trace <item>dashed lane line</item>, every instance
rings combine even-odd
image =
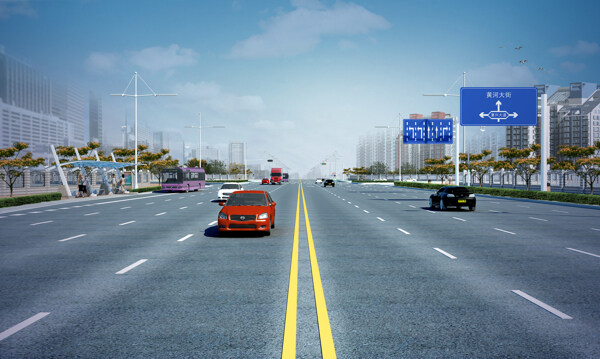
[[[412,205],[407,205],[412,208],[416,208],[416,206]]]
[[[497,228],[495,228],[493,229],[499,231],[513,235],[516,235],[516,233],[501,229]]]
[[[135,221],[127,221],[129,222],[125,222],[118,225],[121,226],[127,225],[133,223],[137,222]]]
[[[155,203],[153,202],[148,202],[150,203],[146,203],[146,205],[151,205]]]
[[[565,249],[573,251],[588,255],[600,258],[600,255],[595,254],[591,253],[576,249],[572,248],[567,248]]]
[[[595,231],[600,231],[600,229],[596,228],[590,228]]]
[[[9,215],[15,217],[18,216],[23,216],[26,214],[18,213],[16,214],[11,214]]]
[[[218,221],[214,221],[212,222],[211,222],[207,225],[212,226],[218,223]]]
[[[77,235],[63,239],[59,240],[59,242],[62,242],[78,238],[85,236],[87,235],[85,234],[81,234]]]
[[[362,211],[366,213],[368,213],[366,214],[371,213],[369,211],[365,210]]]
[[[122,210],[126,209],[130,209],[131,207],[132,206],[128,206],[120,208]]]
[[[0,333],[0,341],[3,340],[19,331],[25,328],[50,314],[50,312],[41,312],[20,323]]]
[[[451,217],[454,219],[461,221],[466,222],[466,220],[458,217]]]
[[[449,253],[442,250],[443,249],[437,248],[433,248],[433,249],[446,256],[450,258],[451,259],[456,259],[458,258]]]
[[[181,207],[179,208],[180,210],[188,208],[187,206],[183,206],[185,207]]]
[[[409,235],[411,234],[407,231],[403,229],[399,228],[397,228],[397,230],[402,232],[408,235]]]
[[[377,219],[383,222],[386,221],[384,219],[380,217],[376,217]]]
[[[142,259],[130,265],[115,273],[116,274],[123,274],[142,264],[148,260],[146,259]]]
[[[193,236],[193,234],[189,234],[185,236],[179,239],[178,238],[178,242],[182,242],[189,238]]]
[[[436,212],[429,210],[424,210],[427,212],[435,214]]]
[[[30,224],[30,226],[35,226],[43,224],[51,223],[54,221],[50,220],[48,221],[46,221],[35,223]]]
[[[570,212],[558,210],[552,210],[553,212],[562,213],[566,214]]]
[[[162,212],[160,213],[154,215],[156,216],[161,216],[167,213],[168,212]]]
[[[512,290],[512,292],[533,303],[548,311],[562,319],[573,319],[572,317],[560,311],[541,301],[519,290]]]
[[[197,205],[199,205],[203,204],[203,202],[198,202]]]
[[[92,212],[94,213],[90,213],[84,214],[84,216],[88,216],[95,215],[99,214],[99,212]]]
[[[530,219],[541,221],[547,222],[548,220],[535,217],[527,217]]]

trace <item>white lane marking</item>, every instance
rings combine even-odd
[[[458,217],[451,217],[454,219],[461,221],[466,222],[466,220]]]
[[[85,204],[87,205],[83,205],[86,207],[92,206],[92,204]]]
[[[17,214],[10,214],[10,216],[23,216],[26,214],[19,213]],[[51,210],[54,211],[56,210]]]
[[[519,205],[517,205],[517,207],[526,208],[531,208],[529,206]]]
[[[148,202],[150,203],[146,203],[146,205],[150,205],[155,203],[153,202]]]
[[[119,224],[121,226],[126,225],[137,222],[135,221],[130,221],[126,222]]]
[[[185,209],[189,207],[186,206],[178,208],[181,210],[181,209]]]
[[[67,207],[63,207],[65,208],[60,208],[60,210],[66,210],[71,209]]]
[[[83,206],[77,205],[75,206],[72,207],[74,208],[80,208]]]
[[[35,223],[30,224],[30,226],[35,226],[43,224],[51,223],[54,221],[50,220],[48,221],[47,221]]]
[[[185,240],[193,236],[193,234],[189,234],[178,240],[178,242],[186,241]]]
[[[218,221],[212,221],[214,222],[211,222],[207,225],[211,226],[214,225],[218,223]]]
[[[548,220],[535,217],[527,217],[530,219],[541,221],[548,221]]]
[[[550,306],[527,294],[519,290],[512,290],[512,292],[524,298],[533,303],[554,314],[562,319],[573,319],[573,318]]]
[[[396,229],[408,235],[411,234],[405,230],[401,229],[402,228],[398,228]]]
[[[62,242],[67,241],[73,239],[79,238],[87,235],[85,234],[81,234],[77,235],[67,238],[59,240],[59,242]]]
[[[371,213],[369,211],[365,210],[363,210],[363,212],[367,213]]]
[[[160,213],[154,215],[156,216],[160,216],[165,214],[168,212],[162,212]]]
[[[343,198],[341,199],[345,201],[345,199]]]
[[[397,204],[403,204],[401,202],[397,201],[394,202]]]
[[[57,210],[52,208],[50,209],[45,209],[44,212],[53,212]]]
[[[119,271],[114,274],[123,274],[140,265],[147,261],[147,259],[142,259],[138,261]]]
[[[430,213],[431,213],[435,214],[436,212],[429,210],[424,210],[426,211]]]
[[[501,229],[497,228],[494,228],[495,230],[503,232],[514,235],[517,233],[515,233]]]
[[[34,214],[38,214],[43,212],[39,211],[31,211],[33,212],[29,212],[27,213]]]
[[[164,201],[171,201],[173,199],[167,199]]]
[[[131,208],[131,206],[128,206],[120,208],[122,210]]]
[[[0,216],[0,218],[6,218],[6,216]],[[32,213],[31,211],[30,213]]]
[[[348,201],[348,204],[352,204],[352,203]]]
[[[377,219],[381,221],[386,221],[380,217],[376,217]]]
[[[552,210],[553,212],[562,213],[568,213],[570,212],[558,210]]]
[[[0,333],[0,341],[5,339],[10,336],[39,320],[50,314],[50,312],[41,312],[20,323]]]
[[[195,197],[197,195],[193,194],[189,197]]]
[[[500,211],[493,210],[489,210],[489,212],[496,213],[500,213]]]
[[[355,208],[359,208],[359,206],[357,205],[355,205],[354,204]]]
[[[199,205],[203,204],[203,202],[199,202],[199,203],[196,204]]]
[[[600,229],[594,228],[590,228],[595,231],[600,231]]]
[[[577,252],[592,256],[600,258],[600,255],[595,254],[579,250],[572,248],[566,248],[566,249]]]
[[[446,256],[450,258],[451,259],[456,259],[458,258],[438,248],[433,248],[433,249]]]
[[[413,205],[409,205],[409,207],[414,208],[415,208],[417,207]]]
[[[181,196],[183,197],[179,197],[179,199],[183,199],[185,197]]]
[[[88,216],[95,215],[99,214],[99,212],[94,212],[92,213],[84,214],[84,216]]]

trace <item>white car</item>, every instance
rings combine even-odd
[[[241,184],[235,183],[224,183],[221,187],[218,192],[218,200],[223,201],[227,200],[231,194],[232,192],[243,190],[243,188]]]
[[[316,179],[315,184],[321,184],[323,182],[322,179]]]

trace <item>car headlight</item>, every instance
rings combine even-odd
[[[263,213],[259,215],[258,218],[259,219],[268,219],[268,213]]]
[[[221,212],[220,212],[218,216],[219,219],[227,219],[227,215],[225,213]]]
[[[475,194],[469,194],[469,197],[475,197]]]

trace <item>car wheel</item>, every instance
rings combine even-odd
[[[475,205],[469,205],[469,211],[474,211],[476,207]]]
[[[271,228],[270,226],[271,229],[275,228],[275,222],[274,220],[271,224]]]
[[[445,211],[443,210],[447,210],[447,207],[443,199],[440,199],[440,210]]]
[[[271,232],[269,231],[271,230],[264,232],[265,237],[266,236],[270,236]]]
[[[434,209],[433,199],[431,198],[429,198],[429,207],[430,209]]]

